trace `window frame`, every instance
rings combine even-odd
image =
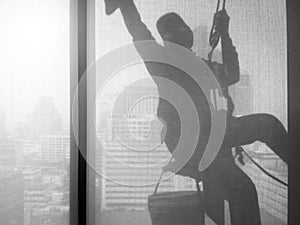
[[[288,169],[288,178],[289,182],[288,193],[288,224],[299,224],[300,220],[300,215],[297,209],[300,207],[300,183],[298,177],[298,172],[300,169],[299,161],[296,159],[299,159],[299,138],[300,128],[299,123],[297,123],[300,112],[300,107],[299,103],[300,95],[299,86],[300,82],[299,73],[300,75],[299,67],[298,63],[300,59],[300,52],[299,54],[300,45],[299,41],[300,37],[300,28],[299,24],[300,18],[300,2],[296,0],[287,0],[287,24],[288,46],[288,116],[289,138],[289,149],[288,147],[290,158],[289,156],[290,161]]]
[[[77,115],[73,115],[70,111],[70,129],[71,133],[70,138],[70,224],[75,225],[83,225],[88,221],[89,225],[95,225],[95,204],[93,196],[95,192],[94,187],[94,172],[87,168],[87,165],[84,159],[87,155],[86,147],[88,142],[87,137],[88,132],[92,132],[92,130],[87,131],[87,123],[88,119],[87,110],[87,106],[91,103],[87,101],[87,91],[91,91],[95,91],[94,87],[90,86],[85,80],[85,85],[79,92],[79,99],[75,99],[78,103]],[[79,81],[86,70],[88,65],[95,59],[95,0],[71,0],[70,3],[70,91],[70,109],[71,109],[77,86]],[[300,108],[298,102],[300,95],[298,84],[300,83],[299,76],[300,73],[298,63],[300,56],[298,49],[300,49],[300,28],[298,23],[300,20],[300,5],[298,0],[287,0],[288,50],[288,108],[289,138],[294,147],[289,149],[291,153],[291,159],[296,159],[299,153],[296,153],[296,146],[300,144],[297,140],[300,129],[299,125],[295,125],[297,118],[300,113]],[[299,163],[291,160],[289,167],[288,210],[288,224],[296,224],[300,219],[300,215],[297,210],[300,205],[299,201],[300,197],[299,188],[300,190],[300,183],[297,179],[297,174]],[[72,130],[75,128],[72,123],[73,119],[79,123],[76,125],[79,129],[79,146],[82,151],[79,152]],[[93,90],[88,90],[87,87],[91,87]],[[96,134],[91,133],[93,137]]]
[[[89,168],[86,162],[86,157],[93,158],[87,154],[87,148],[90,149],[89,154],[94,152],[94,145],[92,144],[95,139],[95,131],[87,125],[87,120],[93,120],[95,115],[88,115],[87,111],[88,105],[91,105],[96,96],[95,87],[94,76],[88,79],[84,76],[87,69],[95,60],[95,0],[71,0],[70,3],[70,133],[71,131],[70,140],[70,224],[75,225],[87,224],[91,225],[95,224],[95,205],[94,192],[95,174],[93,170]],[[77,138],[72,130],[76,128],[78,137]],[[77,99],[75,99],[76,91],[78,91]],[[74,115],[72,109],[75,105]],[[87,97],[92,95],[92,99]],[[90,74],[95,71],[89,71]],[[83,84],[78,86],[79,82]]]

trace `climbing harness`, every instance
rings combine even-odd
[[[288,186],[288,184],[271,174],[261,166],[247,153],[245,151],[242,147],[239,146],[235,148],[236,150],[236,156],[239,162],[243,165],[245,165],[244,158],[242,153],[244,153],[249,159],[252,162],[265,174],[269,177],[276,181],[285,186]],[[214,29],[216,28],[215,19],[211,28],[209,40],[209,43],[211,47],[211,51],[209,52],[208,57],[209,63],[211,63],[211,58],[212,60],[213,53],[219,42],[221,37],[219,32],[218,32]],[[216,9],[216,13],[219,11],[220,5],[221,0],[218,0]],[[226,0],[223,0],[223,8],[221,9],[225,10]],[[214,92],[214,96],[215,98],[215,94]],[[217,100],[215,99],[214,99],[215,101]]]

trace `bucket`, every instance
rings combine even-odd
[[[156,193],[157,187],[154,193],[148,197],[148,207],[152,223],[152,225],[203,225],[205,224],[203,195],[201,191],[197,182],[197,191],[186,191],[168,192]],[[160,180],[157,186],[158,187]]]

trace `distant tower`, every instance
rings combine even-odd
[[[202,58],[204,59],[208,59],[208,54],[211,50],[211,48],[209,44],[209,34],[208,27],[203,25],[199,25],[193,30],[194,36],[194,43],[193,50],[196,54],[197,56]],[[222,61],[222,52],[217,49],[215,49],[212,59],[214,61],[221,63]]]
[[[202,58],[207,58],[207,55],[210,49],[208,38],[208,27],[203,25],[199,25],[193,30],[194,36],[194,45],[193,49],[196,53],[198,57],[199,56]]]
[[[25,135],[29,138],[32,138],[44,135],[49,135],[56,134],[61,131],[62,127],[62,119],[56,108],[52,97],[42,97],[35,108],[33,112],[28,116],[27,125],[27,131]]]
[[[253,113],[254,109],[253,89],[253,85],[251,85],[251,76],[249,73],[245,72],[241,72],[240,77],[240,81],[231,87],[230,88],[230,93],[233,99],[235,107],[234,114],[236,116],[245,115]]]

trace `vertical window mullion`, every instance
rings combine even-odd
[[[95,184],[96,174],[94,169],[96,165],[96,130],[94,125],[96,120],[95,104],[96,102],[96,76],[95,53],[96,52],[95,45],[95,0],[87,0],[87,63],[88,67],[87,76],[87,150],[86,157],[88,162],[87,169],[87,200],[86,217],[88,225],[95,225]]]
[[[70,14],[71,16],[70,21],[71,31],[70,35],[71,75],[71,99],[70,103],[71,133],[71,145],[70,166],[71,170],[70,175],[70,224],[75,225],[81,225],[86,224],[86,183],[87,179],[86,174],[86,163],[85,159],[86,155],[87,133],[87,82],[86,77],[83,76],[87,67],[87,0],[74,0],[70,2]],[[76,107],[74,115],[72,110],[74,102]],[[78,87],[78,99],[73,98],[76,97],[76,90]],[[74,136],[73,129],[76,130],[75,134],[79,137]],[[81,85],[79,87],[78,85],[80,81]],[[75,142],[77,138],[78,143]]]

